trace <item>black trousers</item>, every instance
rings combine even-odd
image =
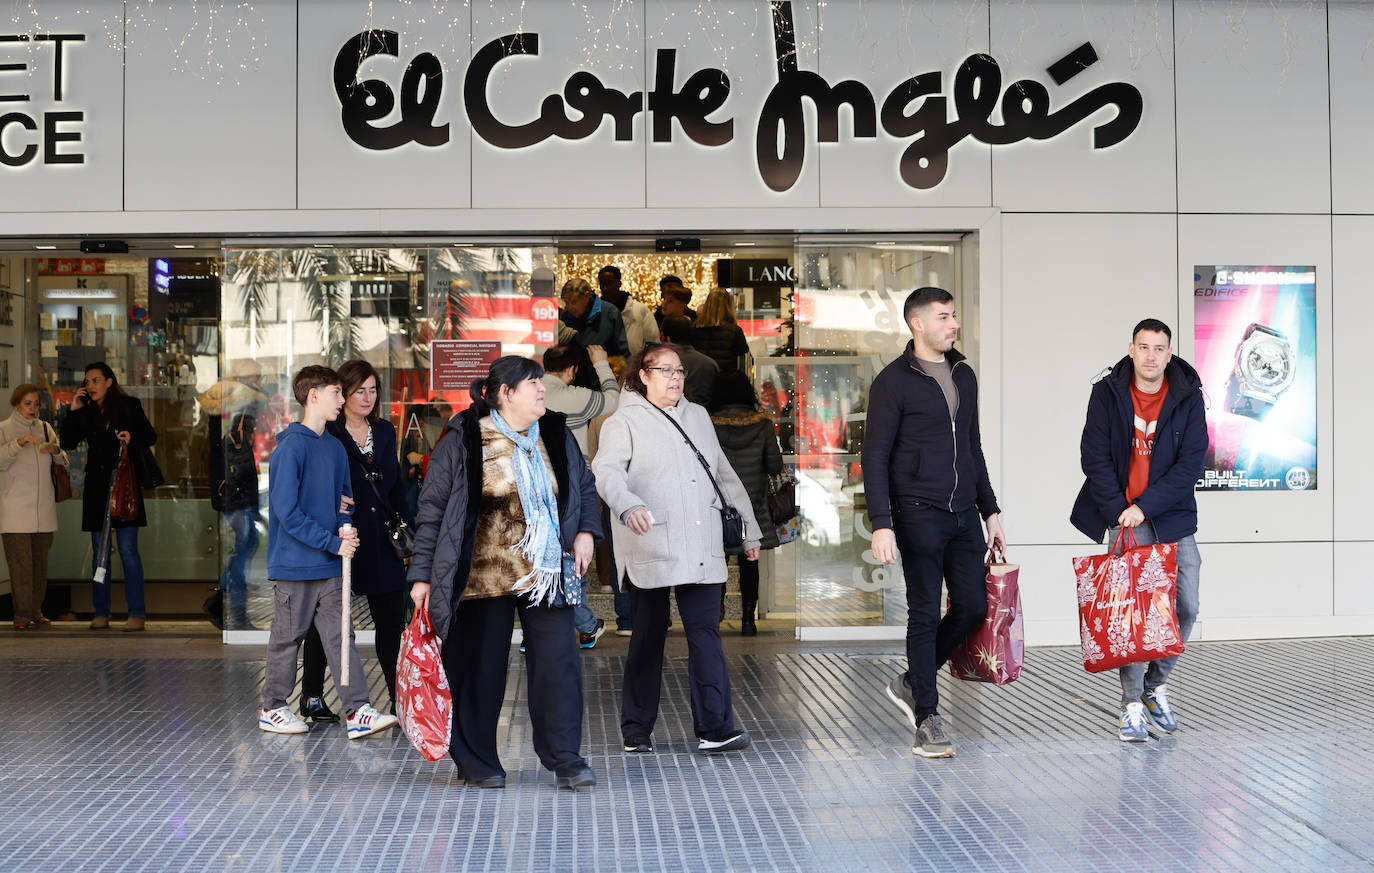
[[[908,662],[907,680],[914,694],[917,720],[938,711],[936,673],[960,643],[984,620],[987,608],[984,559],[986,543],[977,509],[954,513],[921,502],[894,506],[893,523],[895,538],[902,559],[908,606],[908,624],[906,642]],[[949,592],[950,605],[942,619],[940,614],[942,581]]]
[[[367,596],[375,628],[375,646],[394,713],[395,691],[395,674],[399,657],[401,636],[405,625],[405,605],[408,595],[406,590]],[[327,661],[319,635],[312,624],[304,642],[302,658],[303,670],[301,685],[303,697],[322,697]]]
[[[455,707],[449,753],[467,779],[474,780],[505,774],[497,749],[497,728],[505,696],[511,636],[518,611],[524,638],[530,720],[534,750],[545,768],[566,776],[586,765],[580,754],[583,710],[582,670],[571,607],[530,606],[522,597],[508,596],[460,601],[442,655]]]
[[[688,642],[688,668],[694,729],[697,737],[718,740],[730,736],[734,731],[730,684],[719,628],[722,585],[693,584],[667,588],[639,588],[627,579],[633,633],[630,640],[623,683],[621,728],[624,737],[650,737],[657,719],[661,692],[664,649],[670,610],[669,593],[675,591],[679,612]]]
[[[739,583],[741,594],[743,619],[754,619],[759,597],[760,581],[760,562],[748,560],[743,554],[733,556],[739,570]],[[725,586],[721,585],[721,612],[723,617],[724,605]],[[731,559],[727,555],[727,562]]]

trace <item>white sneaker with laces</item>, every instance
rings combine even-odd
[[[347,719],[347,732],[349,739],[358,739],[397,725],[399,720],[394,716],[382,714],[376,710],[369,704],[364,704],[356,710]]]
[[[300,734],[309,732],[309,726],[286,705],[272,710],[264,709],[260,710],[259,723],[260,729],[264,731],[283,734]]]
[[[1119,725],[1119,739],[1124,742],[1148,742],[1149,736],[1145,719],[1145,706],[1139,702],[1131,702],[1124,707]]]

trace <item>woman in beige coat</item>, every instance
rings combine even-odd
[[[749,560],[757,560],[761,540],[748,493],[724,457],[707,410],[683,398],[684,369],[675,346],[650,344],[627,365],[619,409],[602,426],[598,450],[592,465],[600,495],[609,508],[617,563],[627,572],[632,628],[623,686],[621,728],[626,752],[652,752],[651,734],[658,715],[670,591],[674,591],[688,644],[691,705],[699,752],[725,752],[748,747],[751,737],[734,725],[728,674],[719,631],[721,592],[727,576],[719,499],[708,475],[682,431],[703,456],[726,500],[740,512],[744,523],[744,548]]]
[[[14,610],[13,626],[17,631],[51,622],[40,613],[47,583],[47,558],[57,526],[56,504],[51,474],[51,465],[67,466],[69,460],[59,447],[56,432],[39,418],[39,387],[25,383],[14,390],[11,399],[13,414],[0,425],[0,520],[0,533],[10,573]]]

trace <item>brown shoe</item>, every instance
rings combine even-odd
[[[52,623],[51,620],[41,615],[35,620],[35,625],[42,626],[49,625]]]
[[[123,632],[139,632],[145,630],[145,618],[136,616],[129,616],[122,628]]]
[[[95,616],[89,625],[90,629],[108,629],[110,625],[110,620],[108,616]]]
[[[27,630],[30,626],[31,622],[24,620],[17,620],[13,622],[13,630]]]

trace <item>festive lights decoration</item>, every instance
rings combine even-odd
[[[657,307],[660,301],[659,280],[666,275],[677,275],[693,293],[691,307],[700,306],[716,282],[716,260],[731,256],[723,253],[684,253],[640,254],[609,251],[605,253],[571,254],[559,254],[557,258],[555,290],[560,289],[563,283],[572,278],[585,278],[596,290],[598,272],[606,265],[618,266],[622,272],[622,287],[632,296],[652,308]]]

